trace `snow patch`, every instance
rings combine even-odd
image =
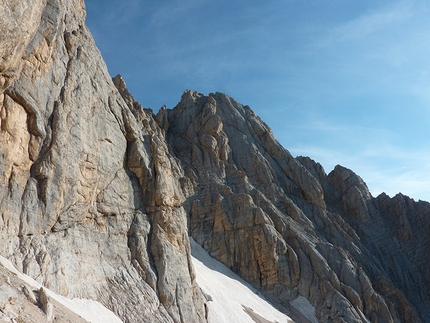
[[[213,299],[207,303],[208,311],[208,323],[214,323],[237,322],[246,323],[266,322],[269,323],[293,323],[291,318],[276,309],[261,296],[258,291],[232,271],[227,267],[213,258],[196,242],[190,237],[192,253],[192,259],[196,274],[197,282],[201,289]]]
[[[86,320],[91,323],[122,323],[124,322],[112,312],[100,303],[92,300],[73,298],[75,299],[69,299],[53,292],[40,284],[30,277],[18,271],[10,261],[0,255],[0,264],[23,281],[35,289],[40,289],[42,286],[48,296],[77,314]]]
[[[292,300],[289,302],[291,306],[295,308],[297,310],[312,323],[318,323],[318,320],[317,320],[315,307],[310,303],[308,299],[302,296],[298,296],[296,299]]]

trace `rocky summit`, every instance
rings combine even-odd
[[[430,322],[430,204],[401,195],[373,197],[362,179],[349,169],[338,166],[327,175],[321,165],[307,157],[294,157],[276,141],[270,129],[250,108],[221,93],[205,95],[189,90],[185,91],[177,106],[170,110],[164,107],[156,114],[140,105],[128,91],[121,75],[112,79],[85,23],[85,6],[82,0],[3,0],[0,6],[0,263],[0,320],[4,322],[167,322],[184,323],[249,321],[254,322]]]

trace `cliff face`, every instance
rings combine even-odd
[[[0,6],[1,21],[0,29],[0,254],[12,261],[18,269],[59,294],[98,300],[126,322],[207,322],[207,301],[196,282],[191,257],[189,235],[220,261],[258,288],[278,307],[298,322],[306,321],[297,304],[304,300],[314,307],[319,322],[417,322],[430,320],[430,273],[428,263],[430,216],[430,204],[399,195],[393,198],[383,195],[373,198],[361,178],[339,165],[328,176],[319,164],[305,157],[294,158],[275,140],[271,131],[249,108],[220,93],[207,96],[188,90],[173,110],[162,108],[156,116],[133,99],[120,76],[112,80],[85,24],[85,6],[81,0],[48,0],[28,1],[6,0]]]
[[[35,3],[14,1],[2,4],[3,10],[10,14],[10,23],[2,27],[1,34],[7,36],[8,42],[2,48],[2,70],[5,81],[1,96],[1,129],[0,242],[1,254],[12,260],[20,270],[56,292],[69,297],[83,297],[98,300],[117,313],[127,322],[200,322],[204,320],[204,307],[191,264],[186,214],[182,206],[184,198],[179,185],[182,169],[169,154],[161,131],[149,112],[130,108],[116,88],[85,24],[85,9],[82,1],[48,0]],[[23,17],[29,24],[22,27],[19,18]]]
[[[167,134],[167,140],[173,155],[179,158],[188,177],[185,207],[189,216],[190,235],[214,257],[266,292],[268,297],[280,303],[288,313],[294,314],[293,303],[299,297],[307,298],[316,308],[317,317],[323,322],[417,322],[429,319],[429,297],[427,292],[429,285],[427,260],[429,237],[430,203],[416,202],[400,194],[392,199],[384,195],[373,198],[361,178],[348,169],[338,166],[327,176],[319,164],[306,157],[293,158],[274,138],[270,130],[249,108],[220,93],[207,96],[189,91],[184,93],[181,102],[171,111],[161,110],[157,116]]]

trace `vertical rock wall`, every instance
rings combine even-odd
[[[188,177],[186,209],[189,214],[190,232],[194,239],[215,257],[254,285],[260,288],[294,318],[294,309],[291,305],[300,297],[308,299],[316,309],[317,316],[321,322],[420,322],[419,316],[410,302],[419,310],[423,319],[429,317],[426,308],[429,303],[424,282],[427,271],[417,255],[414,261],[407,261],[400,245],[392,237],[392,228],[396,230],[399,239],[407,239],[409,247],[421,254],[430,244],[421,227],[407,225],[414,213],[401,205],[407,203],[410,209],[420,209],[419,218],[412,220],[428,227],[430,212],[429,203],[416,203],[409,200],[399,203],[383,196],[373,199],[364,182],[350,170],[339,166],[327,176],[320,165],[307,158],[293,158],[274,138],[270,130],[249,108],[220,93],[207,96],[188,90],[173,110],[159,112],[157,119],[166,130],[172,153],[179,158]],[[424,307],[419,299],[426,300]],[[404,262],[399,268],[398,260]],[[417,234],[419,239],[412,239]]]
[[[161,131],[149,111],[136,111],[124,101],[111,79],[101,56],[85,24],[85,9],[82,1],[47,0],[34,2],[6,1],[1,4],[2,16],[7,18],[0,27],[2,36],[7,41],[1,42],[1,75],[0,186],[0,252],[15,262],[19,269],[55,291],[69,297],[84,297],[98,300],[114,311],[127,322],[203,322],[205,316],[203,304],[190,261],[190,252],[185,212],[181,205],[184,199],[179,184],[181,169],[169,154]]]
[[[13,261],[20,270],[58,293],[71,297],[85,297],[100,301],[127,322],[206,322],[204,299],[196,281],[190,253],[189,234],[211,254],[261,290],[280,308],[299,321],[302,317],[296,304],[312,305],[320,322],[422,322],[430,320],[430,277],[428,264],[430,205],[401,195],[390,198],[385,194],[373,199],[361,177],[338,165],[328,176],[319,164],[306,157],[294,158],[275,140],[269,127],[247,107],[220,93],[207,96],[187,90],[174,110],[162,108],[156,116],[133,99],[120,76],[111,79],[101,56],[85,24],[85,6],[82,0],[42,0],[32,1],[4,0],[0,6],[0,243],[0,253]]]

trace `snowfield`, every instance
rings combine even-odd
[[[122,323],[124,322],[112,312],[100,303],[96,301],[84,299],[69,299],[53,292],[47,288],[43,287],[48,296],[91,323]],[[35,289],[39,289],[43,286],[30,277],[18,271],[10,261],[0,255],[0,264],[10,272],[15,275],[24,282]]]
[[[261,296],[258,291],[232,271],[227,267],[210,256],[200,245],[190,238],[194,266],[196,271],[197,282],[205,294],[209,295],[212,300],[207,303],[208,309],[208,323],[227,323],[231,322],[252,323],[294,323],[291,318],[276,309]]]
[[[193,264],[195,268],[197,282],[209,301],[207,303],[209,323],[228,323],[232,322],[251,323],[295,323],[292,319],[275,308],[260,295],[258,290],[254,288],[227,267],[213,258],[198,244],[190,237]],[[44,287],[48,296],[91,323],[123,323],[123,321],[100,303],[92,300],[80,299],[69,299],[55,293]],[[291,306],[298,310],[309,322],[318,323],[315,313],[315,309],[306,298],[299,296],[297,299],[290,301]],[[19,272],[8,259],[0,256],[0,265],[16,276],[34,289],[39,289],[43,286],[30,277]]]

